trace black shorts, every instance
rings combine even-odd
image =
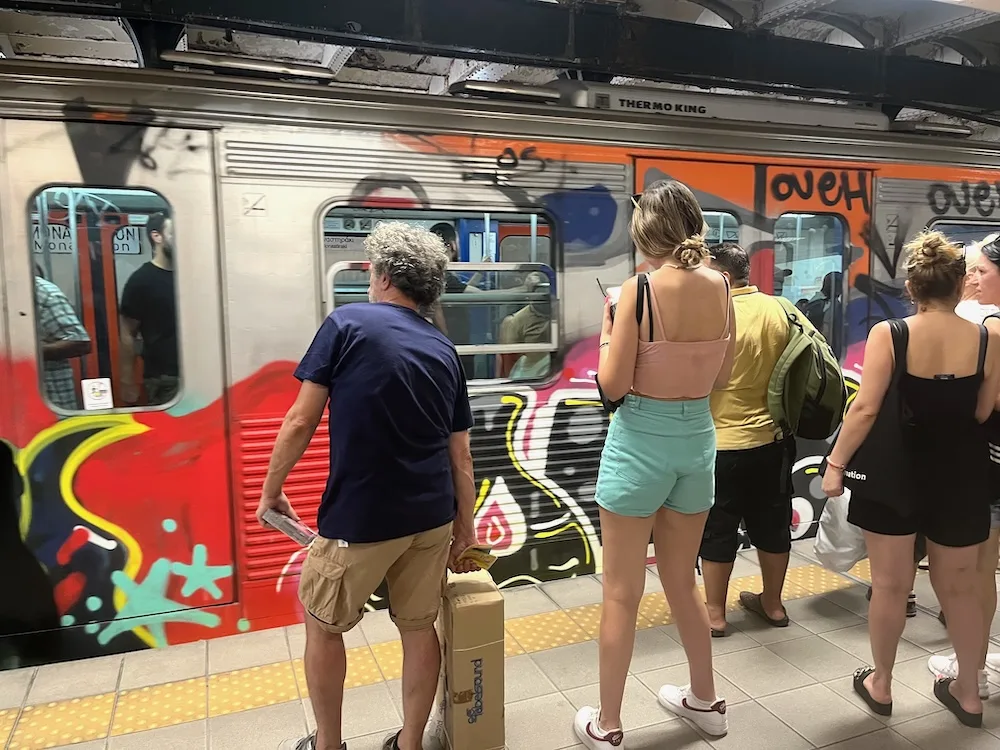
[[[793,444],[782,441],[751,449],[718,451],[715,472],[716,489],[715,504],[708,515],[700,552],[701,558],[711,562],[730,563],[735,560],[738,548],[738,532],[742,520],[753,546],[766,553],[781,554],[788,553],[791,548]]]
[[[987,540],[990,534],[991,516],[989,503],[950,502],[946,497],[938,498],[937,502],[928,502],[924,508],[909,516],[903,516],[887,506],[855,494],[850,499],[847,521],[865,531],[890,536],[923,535],[928,540],[942,546],[956,548],[974,546]]]

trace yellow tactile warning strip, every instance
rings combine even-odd
[[[107,738],[116,697],[113,693],[97,696],[26,707],[22,711],[15,728],[14,734],[7,746],[9,750],[39,750]]]
[[[145,731],[305,698],[308,694],[301,658],[217,675],[110,694],[0,711],[0,748],[6,743],[8,750],[38,750]],[[603,605],[593,604],[508,620],[506,624],[505,654],[510,657],[597,639]],[[402,650],[399,640],[347,650],[347,689],[401,678]],[[789,569],[784,592],[787,601],[830,592],[854,586],[856,581],[870,581],[870,568],[865,560],[848,573],[854,581],[813,564]],[[663,593],[649,593],[642,598],[636,629],[672,624],[673,619]],[[727,609],[737,609],[740,590],[760,590],[760,576],[732,579],[727,599]]]
[[[111,734],[116,736],[165,727],[206,718],[206,678],[196,678],[188,680],[121,692],[118,697]]]

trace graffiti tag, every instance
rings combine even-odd
[[[852,209],[855,201],[860,201],[862,210],[866,213],[871,213],[871,204],[866,175],[861,171],[850,172],[845,170],[840,172],[826,171],[817,174],[812,170],[806,170],[800,174],[792,173],[779,173],[772,178],[770,188],[772,197],[779,202],[785,202],[796,196],[806,201],[816,195],[824,206],[833,207],[843,203],[848,211]]]
[[[529,146],[516,153],[512,147],[507,147],[496,158],[496,164],[498,168],[509,170],[515,170],[523,165],[527,173],[542,173],[548,168],[550,160],[539,156],[535,146]]]
[[[935,215],[942,216],[954,211],[963,216],[967,215],[972,208],[981,217],[991,217],[1000,204],[1000,181],[992,183],[983,181],[973,184],[963,180],[957,191],[948,183],[934,183],[929,186],[927,196],[927,204]]]

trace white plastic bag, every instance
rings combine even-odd
[[[862,530],[847,521],[850,491],[845,489],[844,496],[829,498],[826,503],[820,519],[814,545],[814,552],[823,567],[838,573],[845,573],[852,569],[856,564],[868,556]]]

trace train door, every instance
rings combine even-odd
[[[638,159],[635,167],[637,191],[663,179],[677,179],[692,188],[702,207],[708,227],[706,239],[711,244],[736,241],[748,251],[751,263],[751,283],[764,293],[784,296],[799,308],[824,335],[848,371],[849,388],[857,389],[850,371],[858,371],[868,327],[864,284],[869,272],[869,235],[872,217],[873,171],[848,164],[746,160],[729,162],[704,159]],[[795,478],[795,538],[811,536],[825,500],[818,485],[816,469],[827,448],[826,443],[800,443]]]
[[[26,632],[60,626],[60,656],[71,658],[193,640],[222,625],[229,609],[211,609],[234,600],[234,565],[228,443],[224,403],[225,373],[212,132],[151,124],[152,112],[130,125],[80,105],[62,122],[4,121],[3,138],[8,193],[2,207],[5,287],[8,296],[11,386],[2,395],[11,418],[0,424],[0,436],[12,444],[23,490],[17,504],[18,537],[30,555],[20,559],[33,583],[24,592],[38,618],[20,624]]]

